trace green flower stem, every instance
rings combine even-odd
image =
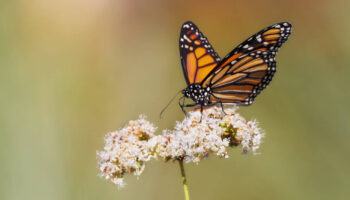
[[[183,186],[184,188],[185,200],[190,200],[189,195],[188,187],[186,178],[185,171],[183,163],[183,160],[179,160],[180,167],[181,171],[182,179]]]

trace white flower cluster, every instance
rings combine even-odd
[[[119,185],[123,185],[123,175],[126,173],[132,173],[136,175],[140,175],[144,169],[144,163],[154,157],[160,157],[167,161],[183,160],[186,162],[192,162],[197,163],[211,153],[224,158],[228,158],[227,151],[227,147],[240,145],[244,153],[251,152],[255,153],[260,145],[263,134],[255,121],[247,121],[236,112],[236,107],[225,109],[225,114],[220,107],[212,107],[202,111],[193,111],[189,112],[187,117],[181,122],[176,123],[174,130],[163,130],[162,135],[153,135],[156,128],[142,116],[136,121],[130,121],[129,124],[119,131],[113,132],[108,134],[105,140],[106,144],[104,151],[98,152],[99,164],[102,176],[108,179]]]
[[[198,111],[193,111],[189,112],[187,117],[181,122],[176,122],[174,130],[164,130],[162,135],[157,136],[151,139],[156,146],[154,150],[158,156],[167,160],[183,160],[186,162],[193,162],[198,163],[203,158],[207,157],[211,153],[215,154],[221,157],[228,157],[226,149],[229,145],[229,139],[221,137],[225,131],[225,129],[219,126],[223,116],[222,111],[215,107],[204,110],[202,114]]]
[[[132,173],[135,175],[140,175],[143,171],[145,167],[145,162],[150,160],[152,156],[149,151],[148,144],[148,140],[154,136],[153,134],[156,130],[155,126],[145,119],[146,116],[140,115],[138,120],[131,121],[122,129],[118,131],[108,133],[105,138],[105,146],[103,151],[98,151],[97,154],[99,167],[101,172],[101,176],[111,180],[111,181],[119,186],[124,186],[123,177],[125,173]]]

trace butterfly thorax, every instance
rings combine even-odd
[[[210,87],[203,88],[200,84],[192,84],[182,91],[185,97],[190,98],[197,104],[206,106],[206,105],[210,104],[210,100],[209,97],[211,93]]]

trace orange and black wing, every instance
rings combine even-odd
[[[279,23],[266,28],[254,35],[241,44],[225,57],[202,82],[202,87],[210,87],[212,92],[210,98],[211,103],[219,102],[226,103],[233,103],[241,105],[249,105],[253,102],[255,97],[265,88],[267,87],[276,71],[276,67],[275,56],[278,50],[281,46],[288,38],[291,32],[291,24],[284,22],[283,23]]]
[[[181,62],[183,69],[185,79],[188,85],[195,83],[201,83],[206,76],[217,66],[221,59],[214,50],[207,39],[199,30],[196,25],[192,22],[187,22],[183,24],[181,31],[179,41]]]

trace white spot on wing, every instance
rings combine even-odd
[[[258,42],[262,42],[262,39],[260,38],[256,38]]]

